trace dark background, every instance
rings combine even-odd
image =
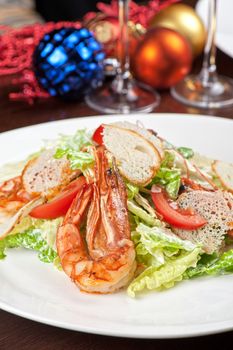
[[[74,20],[81,19],[84,15],[86,13],[90,11],[96,11],[96,2],[102,2],[108,4],[112,1],[108,0],[101,0],[97,1],[93,0],[35,0],[36,6],[37,11],[41,14],[46,21]],[[134,1],[139,3],[143,1],[136,0]]]

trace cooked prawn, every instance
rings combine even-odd
[[[18,192],[22,190],[22,185],[21,176],[17,176],[17,177],[12,178],[0,184],[0,200],[14,200],[18,199],[17,196]]]
[[[6,181],[0,184],[0,240],[10,233],[11,231],[24,216],[28,215],[31,210],[36,206],[42,204],[44,200],[43,198],[34,198],[29,194],[25,190],[23,186],[21,176],[17,176]]]
[[[23,188],[22,182],[21,180],[21,176],[17,176],[17,177],[12,178],[0,184],[0,224],[4,222],[4,220],[5,220],[13,215],[22,207],[28,202],[32,199],[31,198]]]
[[[64,220],[57,233],[57,248],[63,270],[80,289],[87,292],[96,293],[110,293],[126,285],[132,279],[136,266],[134,245],[130,238],[130,229],[127,208],[127,193],[122,179],[114,163],[112,169],[109,167],[106,152],[103,148],[97,150],[93,148],[95,159],[94,179],[88,179],[88,184],[84,185],[74,200],[64,219]],[[87,212],[86,227],[85,233],[82,232],[82,225],[84,221]]]

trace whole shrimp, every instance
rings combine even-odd
[[[88,184],[84,186],[77,195],[66,215],[62,224],[59,228],[57,234],[57,248],[63,270],[81,290],[92,293],[110,293],[126,285],[132,279],[136,266],[134,245],[130,238],[130,229],[127,210],[127,193],[122,179],[114,163],[112,169],[109,167],[106,152],[103,148],[97,150],[93,148],[95,159],[94,179],[89,179]],[[82,232],[82,224],[85,218],[87,212],[86,227],[85,232]]]

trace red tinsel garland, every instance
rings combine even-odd
[[[48,93],[40,87],[32,69],[32,59],[35,48],[46,33],[65,27],[81,28],[81,24],[78,22],[63,22],[55,23],[49,22],[45,24],[37,24],[26,26],[22,28],[16,28],[18,29],[0,25],[0,31],[4,33],[0,38],[0,75],[11,75],[19,73],[20,74],[19,78],[13,79],[12,83],[21,86],[21,92],[10,93],[9,98],[15,100],[25,100],[30,104],[32,104],[36,98],[47,98],[51,96]]]
[[[143,27],[147,28],[149,22],[152,17],[158,12],[169,5],[176,2],[181,1],[179,0],[151,0],[145,5],[140,5],[132,1],[129,2],[129,20],[135,23],[140,23]],[[109,5],[101,2],[97,4],[97,8],[102,12],[109,16],[117,17],[118,13],[118,0],[112,0],[111,4]]]
[[[21,72],[22,70],[30,67],[32,63],[32,56],[35,48],[43,36],[50,31],[64,27],[69,27],[80,28],[81,24],[78,22],[63,22],[55,23],[50,22],[43,24],[38,24],[38,23],[20,28],[15,29],[15,28],[0,25],[0,32],[4,33],[0,36],[0,74],[3,75],[13,74]]]
[[[62,22],[56,23],[48,22],[50,23],[29,25],[22,28],[14,28],[0,25],[0,31],[2,34],[0,37],[0,75],[7,75],[20,74],[19,78],[11,80],[13,84],[18,84],[22,87],[20,92],[10,93],[9,98],[15,100],[25,100],[29,103],[32,104],[36,98],[47,98],[51,96],[40,87],[33,71],[32,59],[34,50],[44,35],[49,32],[64,27],[69,27],[80,28],[81,24],[78,22]],[[150,0],[147,5],[139,5],[131,1],[130,4],[129,19],[135,23],[139,23],[145,27],[147,27],[150,18],[163,8],[180,0]],[[101,2],[97,4],[97,8],[106,15],[117,17],[118,11],[118,0],[112,0],[110,6]],[[97,14],[92,12],[86,15],[85,19],[95,16]]]

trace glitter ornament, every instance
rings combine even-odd
[[[91,89],[100,86],[104,78],[103,69],[103,60],[105,55],[99,42],[95,39],[90,31],[85,28],[76,29],[72,28],[63,28],[46,33],[38,45],[34,53],[34,70],[38,81],[45,90],[52,96],[61,97],[65,99],[79,99]]]
[[[93,33],[98,42],[102,44],[104,50],[107,57],[112,57],[116,58],[118,54],[117,50],[120,33],[120,28],[119,21],[117,17],[109,17],[103,14],[99,14],[94,18],[93,18],[88,21],[84,22],[86,27]],[[146,29],[139,24],[135,24],[131,21],[129,21],[128,24],[129,46],[130,54],[133,53],[136,46],[139,41],[145,33]]]
[[[117,41],[119,38],[120,29],[119,26],[119,22],[117,18],[115,17],[108,17],[102,14],[96,14],[98,15],[94,18],[88,21],[84,22],[84,25],[94,34],[96,39],[102,44],[107,57],[116,57],[116,51]]]

